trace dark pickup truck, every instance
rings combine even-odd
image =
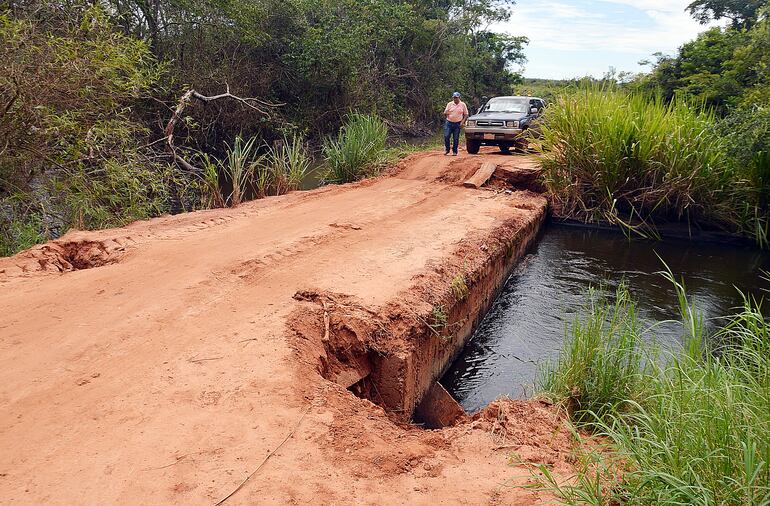
[[[527,143],[525,133],[528,129],[534,127],[545,106],[545,100],[535,97],[509,96],[503,96],[490,99],[479,109],[478,113],[468,119],[465,127],[466,149],[469,154],[477,154],[481,145],[498,146],[502,152],[507,152],[513,147],[525,148]]]

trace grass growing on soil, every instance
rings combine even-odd
[[[677,289],[684,325],[684,347],[661,360],[655,346],[643,344],[635,307],[624,287],[619,287],[614,301],[591,294],[586,315],[574,323],[560,360],[541,374],[541,387],[552,400],[565,404],[575,425],[606,437],[610,447],[601,452],[588,452],[582,457],[583,467],[572,485],[559,485],[546,468],[539,469],[548,485],[568,503],[617,504],[701,504],[770,505],[770,326],[761,313],[760,303],[746,296],[744,308],[729,318],[724,326],[706,340],[701,318],[688,301],[683,286],[669,273],[665,274]]]
[[[379,171],[386,162],[385,150],[388,130],[384,122],[375,116],[354,113],[350,115],[347,121],[340,130],[337,139],[330,138],[325,141],[322,149],[326,164],[325,181],[333,183],[347,183],[371,175]]]
[[[262,160],[261,168],[265,173],[264,178],[273,189],[274,194],[280,195],[290,191],[297,190],[309,170],[311,163],[311,159],[304,145],[302,138],[295,135],[291,138],[285,137],[282,141],[268,148]],[[264,183],[261,190],[264,195]]]
[[[693,108],[679,100],[666,105],[662,100],[600,88],[595,86],[564,92],[549,106],[543,119],[541,143],[546,182],[561,215],[589,220],[605,219],[646,235],[654,234],[655,221],[685,221],[711,225],[752,236],[761,242],[767,237],[767,208],[762,203],[760,181],[749,167],[728,156],[727,139],[717,132],[717,120],[711,112]]]
[[[464,299],[469,295],[469,290],[464,273],[458,273],[451,281],[450,288],[456,300],[460,301]]]

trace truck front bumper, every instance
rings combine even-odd
[[[465,130],[466,139],[481,141],[482,145],[483,143],[512,142],[517,140],[520,138],[523,131],[521,128],[499,128],[477,127],[466,127]]]

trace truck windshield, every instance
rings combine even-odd
[[[491,99],[485,106],[483,110],[485,112],[504,112],[523,113],[528,111],[529,103],[528,99],[508,98]]]

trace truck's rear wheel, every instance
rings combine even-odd
[[[509,154],[511,149],[510,146],[504,145],[499,147],[501,148],[500,149],[501,153],[505,154]]]
[[[466,151],[470,154],[478,154],[481,145],[480,141],[466,139]]]

